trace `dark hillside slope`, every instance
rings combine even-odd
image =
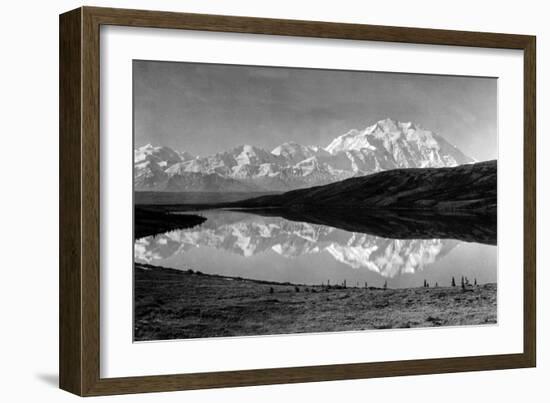
[[[233,207],[260,208],[274,207],[290,209],[301,209],[311,207],[336,208],[349,208],[434,210],[442,212],[465,211],[480,213],[496,213],[497,195],[497,162],[496,160],[447,168],[423,168],[397,169],[345,180],[327,185],[291,191],[278,195],[265,196],[228,204]]]

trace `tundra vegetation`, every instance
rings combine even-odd
[[[136,263],[135,268],[135,341],[278,334],[327,332],[336,331],[356,331],[368,329],[379,329],[490,324],[496,323],[496,284],[473,285],[464,283],[464,287],[447,286],[394,289],[388,287],[387,281],[380,286],[351,287],[347,285],[326,283],[315,285],[280,283],[206,274],[191,270],[177,270]]]

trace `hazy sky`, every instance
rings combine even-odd
[[[269,150],[286,141],[295,141],[301,144],[327,146],[332,139],[354,128],[361,129],[381,119],[389,117],[402,121],[412,121],[443,136],[467,154],[480,160],[497,158],[497,79],[464,77],[266,67],[143,61],[133,61],[135,146],[141,146],[148,143],[167,146],[200,155],[205,155],[228,149],[240,144],[252,144]]]

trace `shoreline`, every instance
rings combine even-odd
[[[315,288],[342,289],[359,289],[382,290],[405,290],[421,288],[421,289],[428,288],[453,288],[450,286],[439,286],[431,285],[428,287],[419,286],[415,287],[401,287],[393,288],[388,286],[387,288],[382,287],[370,286],[366,287],[350,285],[342,286],[342,284],[335,283],[331,284],[319,284],[297,283],[285,281],[265,280],[242,277],[243,276],[232,276],[219,274],[205,273],[198,270],[188,269],[181,269],[170,267],[159,266],[143,263],[134,262],[134,268],[144,270],[156,270],[171,271],[179,273],[192,274],[208,277],[223,279],[231,281],[241,281],[267,285],[292,286]],[[489,282],[475,285],[470,284],[466,286],[466,289],[470,289],[476,286],[481,287],[487,285],[492,285],[496,286],[497,282]],[[460,288],[460,284],[455,287]],[[460,281],[460,277],[456,278]]]

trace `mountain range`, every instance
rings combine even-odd
[[[431,168],[449,167],[476,162],[439,135],[411,122],[401,122],[388,118],[377,122],[361,130],[354,129],[333,139],[326,147],[302,145],[294,142],[284,143],[269,151],[250,145],[241,145],[226,151],[206,156],[196,156],[184,151],[177,151],[167,147],[148,144],[134,150],[134,186],[136,191],[235,192],[286,191],[338,182],[346,179],[399,168]]]

